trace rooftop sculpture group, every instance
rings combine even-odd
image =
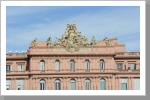
[[[69,24],[68,23],[67,28],[65,32],[62,36],[62,37],[58,39],[57,37],[56,40],[54,44],[54,46],[61,46],[68,47],[81,46],[85,46],[96,45],[96,40],[93,36],[92,42],[91,44],[87,37],[81,35],[79,31],[77,29],[75,24]]]
[[[67,24],[67,27],[65,32],[64,33],[63,35],[62,33],[62,37],[58,38],[57,37],[54,43],[54,46],[69,47],[65,50],[73,52],[73,51],[77,51],[80,50],[75,47],[77,46],[82,46],[86,47],[91,46],[95,46],[96,44],[96,40],[93,35],[92,42],[89,41],[87,37],[81,35],[81,32],[78,31],[75,24]],[[105,42],[107,46],[112,46],[112,43],[110,39],[106,38],[105,37]],[[47,40],[47,42],[46,42],[48,47],[52,46],[52,40],[50,36]],[[36,46],[38,43],[37,38],[36,38],[32,41],[31,45],[33,46]]]

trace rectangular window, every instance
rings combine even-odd
[[[11,80],[6,80],[6,90],[10,90],[11,82]]]
[[[55,63],[55,70],[59,71],[60,69],[59,63],[60,64],[57,60]]]
[[[136,68],[135,64],[129,64],[129,68],[132,70],[136,69]]]
[[[86,90],[90,90],[90,86],[89,82],[86,82],[85,86],[86,84]]]
[[[127,82],[127,78],[121,78],[121,90],[127,90],[128,89],[127,86],[128,88]]]
[[[61,83],[57,82],[55,84],[55,90],[60,90],[60,84]]]
[[[121,84],[122,88],[120,89],[124,90],[127,90],[127,83],[123,83]]]
[[[75,90],[75,82],[70,82],[70,88],[71,90]]]
[[[100,90],[106,90],[106,85],[105,81],[100,81]]]
[[[90,65],[89,61],[85,61],[85,68],[86,70],[90,70]]]
[[[140,78],[134,78],[134,90],[140,90]]]
[[[118,63],[118,70],[122,70],[123,69],[122,66],[123,64],[122,63]]]
[[[21,71],[19,72],[23,71],[23,65],[18,65],[18,71]]]
[[[10,65],[6,65],[6,71],[8,74],[11,70],[12,72],[12,66]]]
[[[40,90],[44,90],[42,88],[42,83],[40,83]]]
[[[22,79],[17,79],[16,81],[17,85],[16,83],[17,87],[16,85],[17,89],[18,90],[23,90],[24,88],[24,80]]]

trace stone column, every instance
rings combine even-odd
[[[92,81],[93,79],[93,89],[94,91],[96,86],[95,81],[95,77],[93,77]]]
[[[64,86],[63,88],[64,83],[63,76],[61,79],[61,90],[64,90]]]
[[[134,79],[135,78],[131,77],[131,90],[134,90]]]
[[[117,85],[118,81],[117,83],[117,77],[115,77],[115,90],[118,90],[118,87],[117,89],[118,83]]]
[[[112,81],[112,90],[115,90],[115,84],[116,86],[115,81],[115,76],[113,74]]]
[[[82,77],[82,82],[81,80],[82,84],[81,82],[82,86],[82,90],[85,90],[85,79],[86,78]]]
[[[106,90],[109,90],[108,85],[109,85],[108,82],[109,84],[108,78],[107,76],[106,81]]]
[[[127,84],[128,87],[126,88],[129,90],[131,90],[131,80],[129,76],[127,82],[128,86]]]
[[[91,78],[89,78],[91,82],[91,86],[90,87],[92,91],[93,89],[93,79]]]
[[[38,78],[36,79],[37,83],[37,90],[40,90],[40,78]]]
[[[108,79],[108,90],[110,90],[110,77],[106,78]]]
[[[34,78],[32,78],[32,90],[34,90],[34,85],[35,87],[34,83],[35,85]]]
[[[112,79],[113,78],[109,77],[109,90],[113,90],[111,88],[111,83]]]
[[[120,77],[118,77],[118,90],[121,90],[121,86]]]
[[[81,90],[81,79],[82,78],[78,77],[78,82],[79,86],[78,84],[78,90]]]
[[[16,86],[15,83],[15,78],[11,78],[11,90],[16,90],[15,87]]]
[[[68,77],[66,77],[66,90],[69,90],[69,87],[68,84],[69,86],[68,81]]]
[[[27,81],[26,83],[27,80],[28,79],[24,78],[24,90],[27,90],[26,86],[27,88],[27,83],[26,85]]]
[[[52,90],[55,90],[55,82],[56,78],[52,78]]]
[[[99,78],[97,76],[96,81],[96,90],[99,90]]]
[[[76,90],[78,90],[78,78],[75,78],[75,80]]]

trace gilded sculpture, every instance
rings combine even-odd
[[[32,42],[31,44],[32,46],[36,46],[38,43],[38,41],[36,37]]]

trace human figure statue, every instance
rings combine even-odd
[[[90,44],[90,42],[87,38],[85,41],[85,46],[89,46]]]
[[[54,46],[60,46],[61,43],[60,38],[59,40],[56,36],[56,42],[55,40]]]
[[[47,46],[52,46],[52,40],[50,36],[47,40]]]
[[[112,44],[111,40],[106,37],[105,41],[106,45],[108,45],[112,46]]]
[[[38,43],[38,41],[36,37],[32,42],[31,44],[32,46],[36,46]]]
[[[96,45],[96,40],[93,35],[92,41],[92,45]]]

